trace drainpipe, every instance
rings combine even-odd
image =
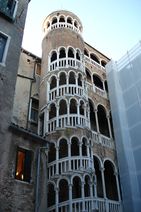
[[[36,178],[35,193],[35,212],[39,212],[39,190],[40,174],[40,168],[41,156],[41,152],[42,152],[46,155],[46,159],[45,163],[47,163],[48,147],[48,143],[45,147],[39,147],[37,151],[37,165]],[[46,170],[45,170],[47,174],[47,164],[46,165]],[[47,185],[45,185],[46,187],[47,189]]]

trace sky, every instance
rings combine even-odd
[[[25,27],[23,40],[22,47],[32,53],[40,57],[42,53],[41,45],[43,36],[42,28],[42,24],[44,20],[48,15],[54,11],[59,10],[67,10],[72,12],[77,15],[80,19],[82,23],[83,27],[83,32],[82,36],[85,42],[86,42],[104,54],[111,59],[116,60],[120,58],[129,50],[138,43],[141,38],[141,0],[39,0],[32,0],[29,4]]]

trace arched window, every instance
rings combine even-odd
[[[94,74],[93,77],[93,79],[95,86],[103,90],[103,83],[100,78],[100,77]]]
[[[63,48],[61,48],[59,52],[59,59],[64,58],[66,58],[66,50]]]
[[[98,105],[98,113],[97,111],[98,119],[100,133],[104,135],[109,137],[109,133],[108,122],[105,109],[102,105]]]
[[[50,26],[50,22],[47,22],[47,28],[51,27]]]
[[[69,84],[75,84],[76,83],[75,80],[75,73],[74,72],[70,72],[69,75]]]
[[[77,50],[76,55],[76,59],[79,60],[80,60],[80,52],[81,51]]]
[[[66,157],[68,157],[68,147],[67,140],[65,139],[61,139],[59,143],[59,159]]]
[[[79,108],[80,112],[80,115],[84,115],[84,103],[81,99]]]
[[[70,102],[70,114],[77,114],[77,103],[75,99],[71,99]]]
[[[67,18],[67,23],[72,24],[72,18],[70,17]]]
[[[87,49],[84,49],[84,55],[88,57],[89,57],[89,54]]]
[[[94,166],[96,176],[97,182],[97,196],[103,198],[103,188],[102,181],[101,168],[99,159],[95,156],[93,156]]]
[[[65,20],[64,16],[60,16],[59,21],[60,22],[65,22]]]
[[[56,23],[57,23],[57,18],[55,16],[52,20],[52,25]]]
[[[50,82],[50,90],[56,87],[57,86],[57,82],[55,76],[52,76]]]
[[[78,76],[78,86],[82,86],[82,75],[80,73]]]
[[[71,156],[79,156],[79,141],[77,137],[73,137],[71,140]]]
[[[116,178],[114,174],[114,167],[112,163],[111,162],[111,161],[106,160],[104,164],[104,173],[105,183],[106,191],[106,195],[108,199],[117,200],[118,200],[118,194],[117,189]]]
[[[68,200],[69,198],[69,188],[67,180],[63,179],[61,179],[59,183],[59,202],[63,202]]]
[[[70,58],[74,58],[74,50],[71,48],[69,48],[68,51],[68,57]]]
[[[73,178],[72,194],[72,199],[81,198],[81,179],[77,176]]]
[[[51,62],[55,61],[56,59],[57,61],[57,55],[56,51],[53,51],[51,57]]]
[[[82,143],[82,156],[87,156],[87,142],[86,138],[83,138]]]
[[[66,101],[62,99],[59,104],[59,115],[63,115],[67,114],[67,105]]]
[[[53,102],[50,106],[49,115],[49,119],[51,119],[55,117],[56,117],[56,107],[54,103]]]
[[[95,54],[91,53],[90,56],[90,58],[99,64],[100,62],[98,58]]]
[[[97,131],[96,125],[96,121],[94,109],[94,106],[91,100],[89,98],[89,102],[90,114],[90,120],[91,128],[92,130]]]
[[[107,63],[106,62],[102,60],[101,63],[102,66],[105,67]]]
[[[66,75],[63,71],[60,75],[59,81],[59,85],[65,85],[66,83]]]
[[[89,70],[86,68],[85,71],[87,79],[87,82],[92,83],[91,79],[91,75]]]
[[[48,200],[48,207],[55,205],[56,200],[55,191],[54,185],[51,183],[49,183],[48,186],[48,196],[47,194]]]
[[[74,21],[74,25],[77,29],[78,28],[78,24],[76,20]]]
[[[84,193],[85,197],[89,197],[90,195],[90,177],[89,176],[85,176],[85,180],[84,189]]]
[[[50,143],[49,146],[48,159],[48,163],[49,163],[56,160],[56,151],[55,144],[54,143]]]

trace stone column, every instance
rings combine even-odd
[[[59,199],[59,188],[56,188],[56,208],[55,212],[56,212],[60,211],[58,210],[59,208],[58,209]]]
[[[69,184],[69,211],[72,212],[72,184]]]
[[[111,129],[110,118],[109,113],[107,116],[108,126],[110,137],[111,139],[112,137],[112,133]]]
[[[59,146],[56,146],[56,175],[60,174],[59,173]]]
[[[59,125],[59,104],[57,103],[56,107],[57,105],[56,112],[56,126],[58,129]]]
[[[118,199],[120,203],[121,201],[120,189],[119,185],[118,172],[116,170],[114,174],[115,175],[117,188],[118,195]]]

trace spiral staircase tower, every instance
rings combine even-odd
[[[83,28],[81,22],[77,16],[70,12],[61,10],[62,11],[56,11],[47,16],[43,24],[44,37],[42,43],[42,71],[40,89],[40,95],[39,99],[40,105],[40,125],[39,127],[42,134],[49,142],[49,147],[47,168],[48,182],[48,211],[57,212],[96,211],[101,207],[103,212],[106,203],[97,202],[96,180],[95,171],[93,160],[93,150],[92,133],[90,127],[90,110],[88,98],[88,89],[86,81],[84,54],[85,43],[82,37],[82,32]],[[120,211],[116,209],[112,211]]]

